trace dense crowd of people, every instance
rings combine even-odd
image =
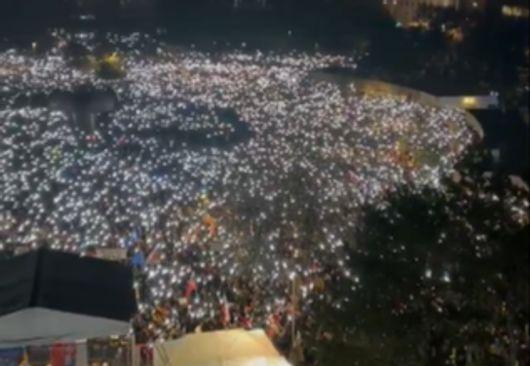
[[[346,87],[312,77],[316,72],[335,67],[355,69],[356,59],[337,55],[296,53],[280,54],[243,51],[210,52],[194,49],[174,49],[141,34],[121,36],[110,34],[102,40],[94,34],[55,33],[53,46],[44,51],[13,49],[0,51],[0,170],[0,229],[1,245],[47,246],[88,255],[94,247],[126,248],[130,264],[135,268],[140,305],[135,325],[139,342],[170,338],[198,329],[266,327],[268,334],[280,344],[292,343],[296,320],[307,316],[315,297],[343,307],[349,299],[328,298],[325,284],[341,280],[354,286],[362,280],[345,265],[347,240],[355,229],[359,212],[365,206],[385,208],[387,196],[405,184],[419,191],[426,187],[443,190],[442,182],[475,139],[463,112],[426,105],[405,97],[360,93],[353,83]],[[109,49],[126,74],[120,79],[101,79],[92,69],[77,66],[69,52],[74,44],[89,56]],[[77,94],[88,87],[93,91],[112,90],[117,99],[116,107],[103,113],[90,111],[90,96],[82,104],[66,107],[69,101],[49,102],[57,92]],[[89,108],[89,118],[81,118],[80,108]]]

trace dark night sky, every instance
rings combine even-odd
[[[268,0],[266,10],[260,5],[262,1],[254,0],[243,0],[238,13],[234,12],[234,0],[132,0],[138,3],[153,2],[152,8],[155,14],[168,16],[174,19],[194,15],[226,16],[231,14],[239,17],[242,13],[259,12],[275,18],[286,16],[298,17],[315,16],[320,18],[324,17],[341,15],[351,17],[360,15],[359,20],[370,14],[380,14],[381,2],[370,0]],[[98,14],[102,18],[114,18],[124,15],[130,15],[127,10],[120,9],[120,0],[84,0],[85,5],[78,6],[83,0],[2,0],[0,7],[0,18],[7,20],[31,19],[37,21],[65,20],[78,13],[88,11]],[[145,16],[146,12],[138,10],[135,15]]]

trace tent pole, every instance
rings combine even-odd
[[[291,298],[292,304],[292,312],[293,310],[292,319],[292,326],[291,333],[292,331],[291,344],[291,349],[293,349],[295,344],[296,334],[296,303],[295,299],[296,295],[295,283],[296,277],[293,277],[292,284],[292,300]]]
[[[134,333],[131,333],[131,334],[128,341],[130,350],[129,351],[128,353],[129,363],[132,366],[138,366],[136,363],[135,351],[134,344]]]

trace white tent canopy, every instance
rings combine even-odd
[[[291,366],[288,362],[282,357],[262,330],[247,331],[238,329],[232,330],[191,334],[177,340],[155,344],[154,365],[159,366]]]
[[[89,338],[128,334],[130,327],[129,323],[136,310],[136,301],[133,286],[133,277],[131,269],[118,263],[91,258],[82,258],[77,255],[42,249],[0,261],[0,348],[6,348],[29,345],[50,344],[58,342],[72,342]]]
[[[127,334],[130,328],[129,322],[127,322],[48,309],[38,308],[29,308],[15,312],[0,318],[0,348],[9,348],[21,346],[53,344],[57,342],[64,343],[72,343],[82,339]]]

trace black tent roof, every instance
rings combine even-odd
[[[5,260],[0,260],[0,317],[28,308],[42,308],[63,312],[128,322],[136,311],[136,302],[133,287],[133,278],[131,269],[118,263],[60,252],[42,249]]]

